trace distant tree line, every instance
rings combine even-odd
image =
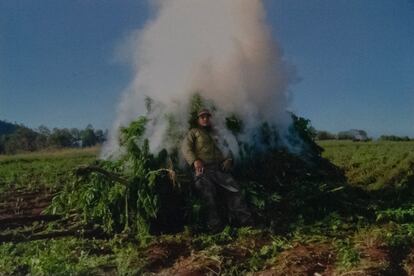
[[[99,129],[95,129],[89,124],[85,129],[71,128],[56,128],[50,129],[45,126],[41,126],[37,129],[33,129],[20,125],[12,124],[15,126],[13,127],[8,126],[7,131],[0,132],[0,154],[14,154],[20,152],[27,152],[50,148],[84,147],[90,147],[102,143],[106,140],[107,132]],[[0,126],[11,125],[11,123],[0,122]]]
[[[364,141],[368,141],[372,140],[368,135],[366,131],[353,129],[353,130],[339,132],[336,134],[326,131],[322,130],[320,131],[316,131],[315,139],[318,140],[343,140]],[[411,138],[407,136],[386,135],[382,135],[376,140],[381,141],[413,141],[414,139]]]
[[[334,134],[327,131],[316,131],[316,134],[315,139],[318,140],[345,140],[364,141],[368,141],[372,139],[368,137],[368,136],[367,132],[363,130],[353,129],[351,130],[338,132],[337,134]]]
[[[389,135],[381,135],[378,140],[383,141],[409,141],[414,140],[414,139],[411,138],[407,136],[403,136]]]

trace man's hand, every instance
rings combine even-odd
[[[194,162],[193,166],[194,164],[195,172],[196,176],[199,176],[203,174],[204,170],[204,165],[202,161],[198,159],[199,160],[194,161]]]
[[[226,159],[222,164],[222,170],[225,172],[229,172],[232,168],[233,164],[233,160],[231,159]]]

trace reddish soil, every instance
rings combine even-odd
[[[408,276],[409,275],[414,275],[414,248],[412,248],[410,253],[408,255],[404,262],[404,269]]]
[[[166,275],[187,276],[193,276],[216,275],[220,275],[221,270],[219,261],[208,257],[201,254],[194,254],[188,257],[183,257],[178,260],[171,268],[160,271],[159,275]]]
[[[62,217],[54,215],[43,215],[42,211],[48,207],[51,202],[54,195],[50,191],[42,190],[32,191],[15,189],[4,193],[0,195],[0,231],[5,231],[0,234],[0,242],[16,241],[23,241],[27,239],[31,239],[32,235],[36,239],[48,238],[50,236],[36,235],[46,229],[47,222],[59,220]],[[58,236],[63,233],[58,233],[57,236]]]
[[[364,275],[413,275],[409,265],[410,261],[410,256],[409,252],[404,247],[394,248],[387,246],[379,240],[373,243],[368,246],[367,245],[359,247],[360,255],[360,263],[357,269]]]
[[[152,272],[158,272],[162,269],[167,268],[172,266],[176,260],[180,257],[185,257],[190,255],[190,251],[188,245],[182,242],[171,241],[165,242],[167,241],[162,241],[153,244],[146,250],[147,262],[146,270]]]
[[[375,245],[370,247],[363,249],[361,253],[361,263],[366,263],[367,267],[362,269],[364,275],[384,275],[390,268],[391,260],[391,256],[390,251],[385,246]]]
[[[54,195],[51,192],[43,190],[34,191],[16,190],[12,190],[4,193],[0,196],[0,219],[7,219],[19,217],[39,216],[44,209],[50,204]]]
[[[298,245],[291,249],[287,250],[279,255],[276,259],[273,265],[270,266],[265,270],[254,275],[266,276],[275,275],[332,275],[334,266],[336,259],[333,249],[329,246],[324,244],[313,244],[309,245]]]
[[[262,247],[271,242],[271,238],[265,234],[261,233],[256,236],[247,237],[226,246],[222,248],[221,255],[225,259],[229,259],[237,263],[240,263],[251,257],[253,253],[261,249]]]

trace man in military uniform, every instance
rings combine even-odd
[[[243,226],[251,221],[251,216],[242,197],[239,186],[230,173],[233,163],[231,152],[225,155],[220,148],[217,134],[214,130],[211,123],[211,112],[207,109],[202,109],[198,114],[198,127],[191,129],[187,134],[183,142],[181,150],[185,159],[194,170],[195,182],[195,187],[204,202],[208,212],[207,217],[207,223],[209,228],[213,231],[218,231],[222,226],[222,219],[219,213],[219,207],[217,203],[219,194],[225,199],[231,222],[236,221]]]

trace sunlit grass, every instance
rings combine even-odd
[[[391,186],[400,186],[406,184],[414,176],[414,142],[395,142],[387,141],[375,142],[329,141],[321,141],[319,144],[325,149],[323,156],[344,170],[350,184],[363,186],[369,189],[379,189]]]
[[[70,157],[89,156],[93,156],[91,155],[98,156],[100,149],[99,145],[94,147],[84,148],[76,148],[54,149],[50,149],[39,151],[27,153],[22,153],[11,155],[0,155],[0,162],[4,161],[13,160],[17,160],[28,159],[26,160],[35,159],[40,159],[59,158]]]
[[[82,164],[89,163],[96,159],[99,153],[99,147],[79,149],[60,149],[12,155],[0,155],[0,190],[6,190],[12,187],[17,188],[23,187],[28,189],[49,188],[53,189],[61,187],[71,181],[71,176],[70,172],[77,166]]]

